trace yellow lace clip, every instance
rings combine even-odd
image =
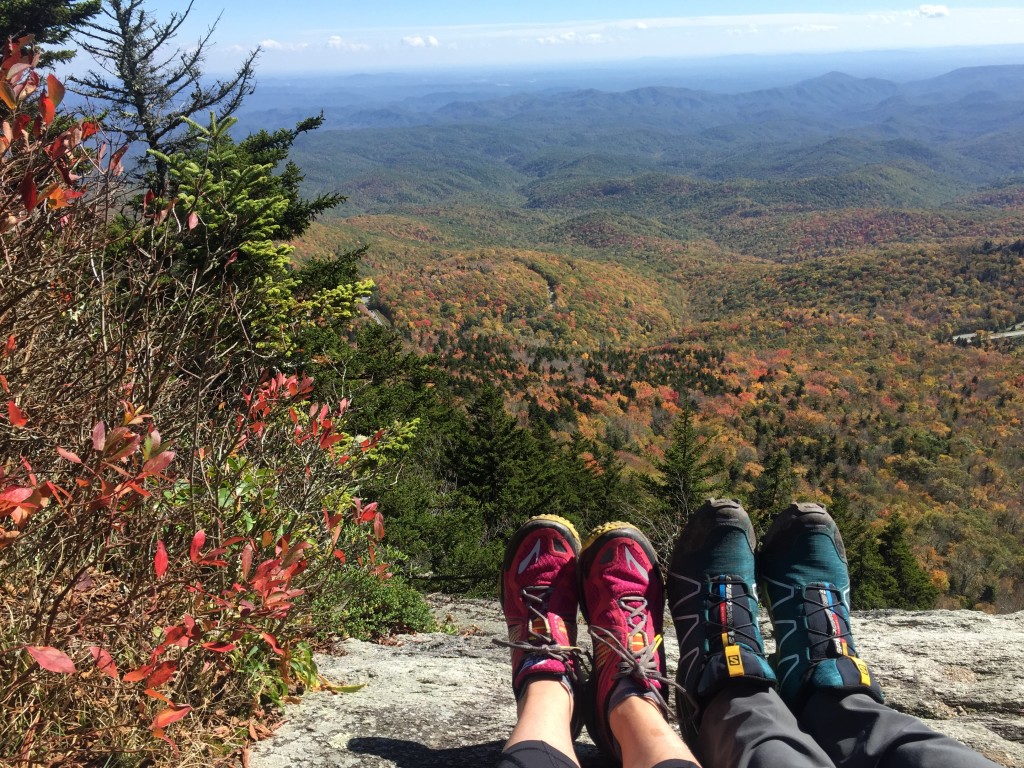
[[[857,657],[849,656],[857,668],[860,674],[860,683],[865,686],[870,686],[871,682],[871,678],[866,663]]]
[[[735,644],[727,644],[727,635],[723,634],[723,641],[726,665],[730,677],[744,676],[744,670],[741,655],[740,647]]]

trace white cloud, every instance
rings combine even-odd
[[[371,50],[371,46],[364,43],[352,42],[346,40],[339,35],[330,35],[326,42],[327,47],[334,50],[341,50],[357,52]]]
[[[788,28],[786,31],[798,33],[816,33],[829,32],[838,30],[838,27],[829,25],[817,24],[806,24]]]
[[[421,65],[424,59],[454,65],[592,60],[621,60],[651,56],[698,58],[702,56],[932,48],[972,45],[1024,45],[1023,0],[1013,8],[973,8],[971,3],[956,6],[945,0],[920,0],[916,3],[882,5],[890,10],[872,11],[851,9],[835,11],[729,14],[727,8],[716,15],[664,16],[626,15],[609,19],[581,18],[530,22],[374,27],[311,27],[293,32],[282,27],[264,30],[280,36],[265,42],[268,67],[297,70],[309,66],[312,51],[323,53],[325,67],[346,67],[358,58],[361,64],[385,67]],[[220,46],[212,56],[230,65],[251,45],[243,40],[229,40],[239,47]],[[310,42],[304,52],[293,47],[299,39]]]
[[[271,39],[265,39],[258,44],[265,50],[272,51],[303,51],[309,47],[309,42],[293,43],[286,43]]]
[[[429,47],[436,48],[440,45],[439,41],[435,36],[431,35],[422,36],[420,35],[410,35],[402,38],[403,44],[410,47],[419,48]]]
[[[731,37],[740,37],[750,35],[756,35],[760,32],[756,25],[751,24],[745,28],[731,28],[726,30],[727,35]]]
[[[610,42],[611,38],[601,33],[580,34],[574,31],[565,32],[565,33],[549,35],[535,39],[539,44],[544,45],[579,44],[600,44]]]

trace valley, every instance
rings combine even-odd
[[[361,267],[377,284],[370,305],[419,353],[432,354],[467,396],[487,383],[498,387],[517,422],[562,443],[583,439],[612,450],[628,475],[648,475],[666,450],[672,421],[691,402],[710,448],[725,459],[731,493],[750,499],[785,453],[794,494],[829,502],[841,496],[876,531],[895,513],[909,520],[914,550],[947,604],[1014,610],[1024,606],[1021,470],[1024,466],[1024,347],[997,334],[1021,320],[1024,303],[1024,67],[965,68],[909,84],[833,73],[793,84],[739,94],[654,86],[619,92],[588,90],[451,101],[430,110],[381,109],[352,112],[342,130],[322,129],[297,144],[295,154],[313,191],[342,190],[350,200],[297,242],[300,259],[367,247]],[[963,335],[981,332],[986,343],[965,346]],[[610,512],[643,517],[643,510],[617,509]]]

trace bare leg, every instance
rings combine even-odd
[[[504,748],[505,752],[515,744],[526,741],[543,741],[569,758],[575,766],[579,764],[575,756],[570,727],[573,704],[573,700],[566,688],[557,680],[537,679],[527,683],[518,705],[518,721]]]
[[[697,760],[672,726],[666,722],[653,702],[641,697],[631,696],[624,699],[612,709],[609,716],[611,729],[621,749],[623,768],[650,768],[668,760],[688,760],[697,765]]]

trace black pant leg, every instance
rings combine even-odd
[[[521,741],[503,752],[496,768],[577,768],[570,758],[543,741]]]
[[[916,718],[896,711],[864,694],[822,690],[813,694],[800,714],[799,721],[801,728],[812,736],[830,757],[838,768],[1000,768],[996,764],[962,744],[929,728]]]
[[[692,747],[701,764],[709,768],[835,768],[828,756],[808,734],[801,731],[796,719],[774,690],[742,686],[726,686],[705,708],[696,742]]]

